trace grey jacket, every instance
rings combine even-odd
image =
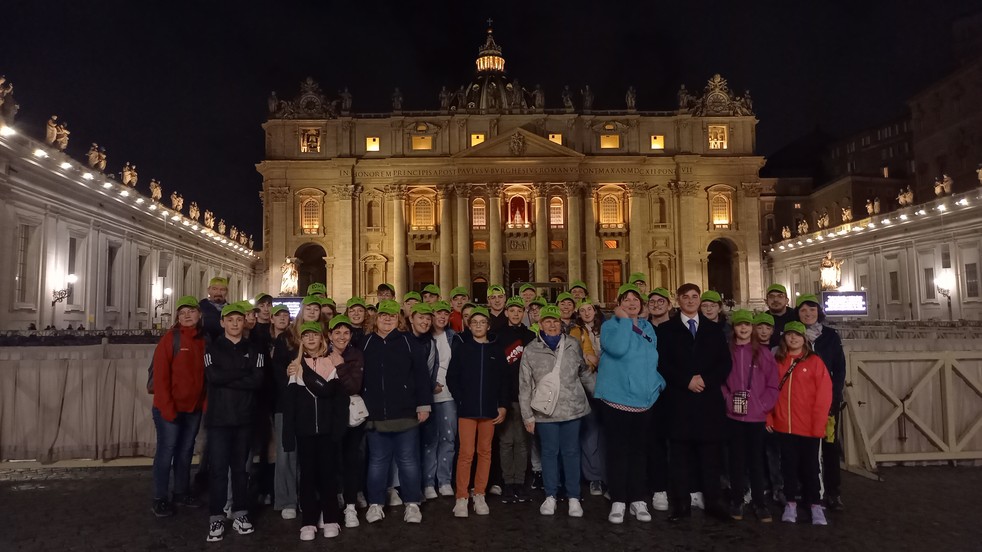
[[[595,384],[595,374],[589,368],[585,361],[579,344],[575,338],[564,336],[559,346],[565,347],[562,366],[560,368],[560,389],[558,401],[552,416],[547,416],[540,412],[533,410],[530,405],[533,394],[534,382],[539,381],[553,370],[558,356],[538,337],[526,346],[521,361],[519,379],[519,401],[523,420],[528,421],[533,419],[537,422],[560,422],[578,419],[590,413],[590,407],[585,390],[592,395]]]

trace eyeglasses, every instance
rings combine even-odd
[[[474,319],[472,318],[469,323],[470,325],[475,326],[485,326],[489,324],[490,323],[486,320],[482,319]]]

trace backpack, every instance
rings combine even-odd
[[[148,378],[146,386],[148,394],[154,395],[154,386],[153,379],[154,367],[153,360],[152,358],[148,370]],[[173,333],[174,337],[172,341],[172,359],[176,358],[177,355],[180,348],[180,331],[174,331]]]

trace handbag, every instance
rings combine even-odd
[[[534,384],[533,392],[530,404],[531,408],[547,416],[551,416],[555,411],[560,392],[560,370],[562,363],[565,347],[565,336],[563,336],[557,348],[557,358],[553,370]]]
[[[363,423],[368,418],[368,410],[364,400],[361,396],[356,394],[357,395],[351,395],[349,401],[349,419],[348,423],[349,427],[355,427]]]

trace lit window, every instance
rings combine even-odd
[[[728,145],[727,138],[727,127],[724,125],[708,125],[709,147],[710,150],[722,150],[727,149]]]
[[[301,226],[303,234],[315,234],[318,232],[320,220],[320,207],[319,202],[315,199],[306,199],[301,205]]]
[[[413,220],[412,227],[418,229],[429,229],[433,228],[434,223],[433,219],[434,215],[433,202],[428,198],[423,197],[417,200],[413,205]]]
[[[560,250],[564,249],[564,241],[562,240],[551,240],[550,243],[550,249],[553,250]]]
[[[620,148],[620,135],[616,134],[605,134],[600,136],[600,149],[616,149]]]
[[[376,152],[380,151],[380,137],[366,137],[366,151],[372,152]]]
[[[619,244],[619,240],[604,240],[604,247],[607,249],[617,249]]]
[[[730,202],[724,194],[715,194],[711,201],[711,214],[713,223],[716,228],[729,228],[730,222]]]
[[[486,201],[482,198],[476,198],[472,204],[472,226],[475,228],[479,228],[483,229],[487,225],[486,216]]]
[[[474,241],[473,244],[473,249],[474,251],[483,250],[487,250],[487,242],[482,240],[480,241]]]
[[[300,149],[301,153],[320,153],[320,129],[304,128],[300,130]]]
[[[651,149],[656,150],[661,150],[665,148],[664,141],[664,135],[651,135],[650,137],[651,145]]]
[[[561,145],[563,144],[563,139],[562,134],[558,133],[551,133],[548,135],[548,139],[552,142]]]
[[[432,150],[432,136],[413,136],[412,139],[411,148],[416,151],[423,150]]]
[[[801,209],[801,203],[794,203],[794,209]]]
[[[549,204],[550,210],[550,225],[555,228],[562,228],[564,224],[563,201],[560,197],[552,197]]]
[[[485,135],[481,133],[471,134],[470,144],[472,147],[480,144],[485,141]]]
[[[617,197],[613,194],[607,194],[600,199],[600,214],[601,224],[606,225],[615,225],[621,223],[620,203]]]

